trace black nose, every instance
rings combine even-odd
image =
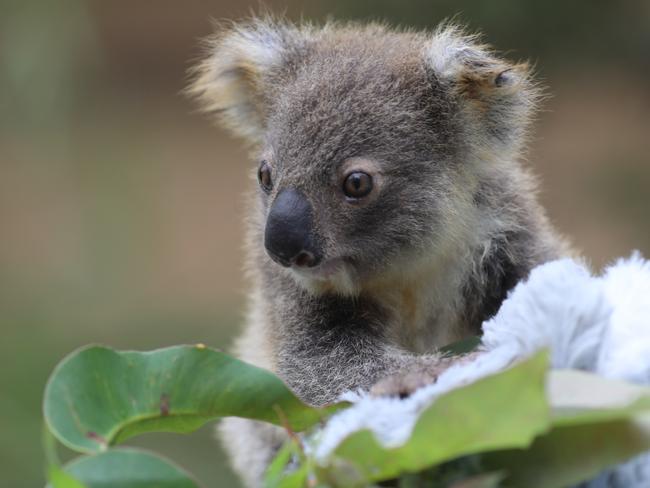
[[[267,219],[265,233],[265,246],[268,253],[273,260],[286,267],[293,265],[301,267],[312,267],[317,265],[322,257],[317,240],[314,235],[313,227],[312,208],[305,195],[295,189],[285,189],[278,194],[272,205]]]

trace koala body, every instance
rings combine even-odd
[[[435,351],[443,345],[480,332],[481,322],[494,314],[509,290],[535,266],[567,253],[567,245],[552,229],[536,201],[533,180],[519,161],[538,94],[525,65],[507,63],[456,27],[447,25],[430,32],[395,31],[381,25],[329,24],[322,27],[299,26],[268,19],[255,19],[223,29],[209,43],[209,55],[198,68],[191,90],[220,121],[250,142],[259,184],[251,200],[246,262],[251,288],[246,328],[235,349],[240,358],[277,373],[302,400],[318,406],[335,401],[344,391],[376,389],[381,392],[402,393],[433,379],[447,361]],[[234,465],[250,487],[260,485],[264,469],[283,440],[282,430],[240,419],[227,419],[222,427]]]

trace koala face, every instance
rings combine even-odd
[[[444,199],[445,183],[451,173],[449,135],[441,121],[445,117],[440,90],[417,59],[400,59],[397,52],[385,53],[377,45],[370,57],[366,43],[356,46],[351,42],[343,49],[322,43],[302,59],[301,68],[292,80],[276,89],[274,101],[268,107],[268,121],[260,156],[259,171],[260,192],[266,217],[265,246],[269,255],[280,265],[291,267],[302,282],[312,290],[322,283],[333,284],[336,290],[355,288],[357,281],[385,268],[397,256],[423,249],[440,234],[435,229],[441,220],[437,205]]]
[[[303,28],[259,20],[216,37],[210,56],[200,68],[193,90],[220,119],[252,142],[257,164],[263,243],[266,253],[280,269],[290,272],[297,281],[313,292],[330,291],[346,294],[356,294],[365,282],[395,269],[419,256],[434,257],[472,232],[472,193],[478,182],[473,155],[507,151],[517,144],[519,122],[529,97],[522,98],[522,75],[515,77],[516,67],[507,66],[472,44],[455,29],[442,29],[433,34],[396,33],[377,26],[362,28],[343,27]]]

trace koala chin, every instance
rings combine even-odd
[[[238,357],[278,374],[304,401],[317,406],[333,402],[346,390],[361,390],[403,395],[432,380],[450,362],[436,352],[441,346],[480,332],[481,323],[496,312],[509,290],[535,266],[571,252],[563,239],[553,230],[537,202],[534,181],[520,160],[540,92],[526,64],[507,62],[457,26],[446,24],[430,32],[398,31],[379,24],[296,25],[264,17],[224,27],[209,40],[205,60],[196,67],[190,91],[204,109],[249,143],[257,183],[248,221],[246,266],[250,283],[249,306],[245,329],[235,348]],[[235,467],[249,486],[259,486],[265,469],[285,436],[280,429],[240,419],[227,419],[221,429]]]

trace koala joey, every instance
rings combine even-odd
[[[249,215],[246,264],[251,285],[246,327],[235,348],[239,358],[275,372],[303,401],[317,406],[332,402],[349,389],[402,395],[435,378],[450,360],[436,352],[439,347],[479,332],[482,321],[494,314],[510,289],[535,266],[569,252],[567,246],[552,228],[536,200],[534,181],[519,161],[539,94],[526,65],[507,62],[454,25],[444,25],[431,32],[400,31],[376,24],[297,25],[267,18],[247,21],[223,28],[209,40],[207,58],[197,67],[190,91],[218,120],[250,143],[257,180]],[[240,419],[227,419],[221,427],[235,467],[249,486],[259,486],[266,466],[283,440],[282,429]]]

